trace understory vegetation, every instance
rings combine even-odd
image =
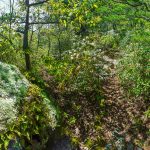
[[[0,11],[0,103],[7,106],[0,113],[0,124],[5,124],[5,128],[0,127],[0,149],[5,150],[13,147],[13,150],[38,150],[55,149],[54,144],[58,144],[59,138],[69,137],[70,142],[74,149],[87,150],[133,150],[136,148],[150,149],[150,49],[150,2],[146,0],[121,0],[117,1],[111,0],[106,1],[102,0],[87,0],[83,1],[69,0],[35,0],[31,1],[27,0],[9,0],[9,8],[7,2],[3,2],[2,8]],[[12,115],[13,121],[8,121],[13,111],[16,112]],[[9,115],[4,122],[3,118],[4,114]],[[12,108],[16,109],[8,112]]]

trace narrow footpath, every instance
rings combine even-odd
[[[121,86],[119,79],[116,72],[116,67],[117,61],[106,56],[106,60],[110,65],[108,66],[112,66],[108,69],[110,70],[110,74],[106,80],[103,86],[104,93],[106,100],[105,98],[106,110],[106,115],[103,119],[104,124],[103,125],[104,134],[107,142],[112,144],[109,145],[114,145],[114,146],[122,148],[124,150],[133,150],[137,149],[142,150],[142,148],[137,147],[136,144],[140,141],[145,141],[149,138],[145,135],[146,132],[150,126],[150,122],[149,121],[145,119],[143,114],[146,109],[145,107],[144,100],[140,99],[131,98],[127,98],[123,89]],[[145,147],[145,149],[143,150],[150,150],[150,147]]]

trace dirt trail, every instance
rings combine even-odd
[[[143,112],[146,110],[145,107],[144,101],[141,99],[130,99],[126,97],[120,83],[115,70],[116,66],[116,60],[114,60],[106,56],[106,61],[111,64],[109,66],[110,74],[108,78],[106,80],[103,86],[104,94],[106,98],[106,110],[107,114],[103,119],[104,125],[103,127],[105,136],[107,141],[111,141],[113,138],[113,134],[116,130],[120,136],[124,137],[125,141],[128,142],[138,140],[144,140],[147,138],[145,132],[146,134],[146,130],[148,131],[147,126],[148,128],[149,124],[143,117]],[[142,122],[137,122],[141,120],[144,122],[140,123]]]
[[[125,129],[129,128],[131,124],[130,120],[130,116],[127,109],[130,107],[130,104],[126,101],[125,100],[122,89],[120,88],[120,84],[117,77],[115,76],[109,78],[108,79],[103,88],[105,92],[106,100],[106,107],[107,115],[105,119],[104,117],[105,124],[107,128],[111,131],[114,131],[116,128],[123,132]]]
[[[57,150],[98,150],[102,146],[109,145],[110,141],[114,144],[119,139],[114,139],[114,133],[118,132],[117,133],[118,138],[125,141],[123,143],[119,143],[118,146],[122,144],[126,148],[121,148],[121,150],[143,150],[134,145],[135,140],[147,140],[146,132],[148,129],[148,125],[150,125],[147,120],[143,119],[143,113],[146,109],[145,107],[146,105],[142,99],[130,99],[126,97],[122,87],[121,86],[119,79],[116,73],[117,60],[108,57],[107,55],[103,57],[105,64],[104,68],[109,70],[108,76],[103,84],[103,90],[105,97],[104,105],[101,109],[99,102],[94,100],[95,101],[90,101],[81,95],[77,96],[72,95],[68,95],[63,98],[59,100],[59,105],[62,109],[67,115],[63,119],[64,126],[64,130],[69,131],[69,136],[74,137],[74,140],[78,140],[79,146],[78,148],[72,148],[70,141],[63,138],[55,141],[54,146],[50,149]],[[102,143],[99,142],[99,138],[101,140],[102,137],[103,139]],[[110,148],[107,150],[113,150],[115,149]],[[120,149],[118,147],[114,150]],[[90,144],[87,148],[87,144]],[[150,150],[149,148],[144,150]]]

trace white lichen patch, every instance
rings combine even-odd
[[[4,97],[2,98],[0,98],[0,130],[4,129],[6,124],[9,123],[10,123],[16,119],[17,110],[16,109],[14,103],[15,105],[15,99],[5,97],[5,99],[4,101]]]
[[[49,99],[45,97],[43,99],[43,103],[46,104],[47,108],[48,106],[50,120],[51,120],[49,123],[49,124],[52,128],[53,129],[56,127],[57,123],[57,121],[56,116],[57,112],[54,106],[51,104]]]

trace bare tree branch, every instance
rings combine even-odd
[[[43,22],[45,21],[42,21],[38,22],[29,22],[29,25],[40,24],[56,24],[60,22],[58,21],[51,21]],[[24,21],[20,22],[15,22],[19,24],[24,24],[26,22]]]
[[[47,2],[49,0],[43,0],[45,1],[41,1],[36,3],[29,4],[28,7],[39,5]]]
[[[47,22],[33,22],[29,23],[30,25],[37,24],[55,24],[59,22],[57,21],[51,21]]]

